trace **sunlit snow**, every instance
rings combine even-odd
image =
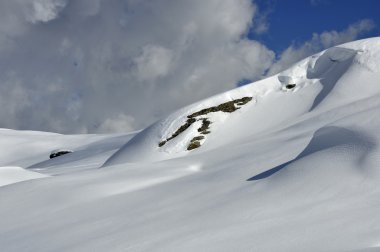
[[[380,57],[380,37],[341,45],[304,59],[287,70],[266,79],[209,98],[179,110],[141,131],[128,134],[100,135],[62,135],[50,133],[0,130],[0,251],[330,251],[375,251],[380,250]],[[189,152],[186,148],[189,140],[195,136],[199,121],[162,147],[158,146],[159,142],[180,127],[189,115],[202,109],[247,96],[253,100],[232,113],[216,112],[209,115],[210,131],[200,147]],[[49,160],[50,152],[56,149],[68,149],[72,152]],[[288,84],[296,84],[291,90],[283,87]]]

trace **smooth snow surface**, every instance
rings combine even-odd
[[[207,99],[179,110],[140,132],[122,135],[87,135],[67,136],[49,133],[0,130],[0,185],[0,239],[1,251],[380,251],[380,37],[345,44],[309,57],[279,74]],[[172,135],[192,113],[242,97],[253,97],[251,101],[232,113],[216,112],[202,116],[212,122],[200,148],[190,151],[185,150],[191,139],[199,134],[200,121],[196,122],[175,138],[159,148],[158,143]],[[70,149],[74,152],[50,160],[49,155],[53,149]],[[284,88],[288,84],[297,84],[293,89]]]
[[[0,167],[0,187],[5,185],[12,184],[18,182],[34,179],[47,177],[48,176],[35,172],[26,170],[20,167]]]

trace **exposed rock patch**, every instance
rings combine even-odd
[[[231,113],[241,108],[236,106],[242,106],[246,104],[252,100],[252,97],[242,97],[244,98],[237,99],[220,104],[217,106],[209,107],[193,113],[187,116],[186,122],[182,125],[168,138],[159,142],[158,146],[161,147],[165,145],[169,141],[176,137],[186,130],[194,123],[197,121],[202,121],[202,125],[197,131],[204,135],[211,133],[211,131],[209,131],[211,122],[208,118],[197,118],[197,117],[206,115],[209,113],[220,112]],[[202,140],[206,137],[202,136],[196,136],[191,140],[189,146],[188,144],[187,150],[191,150],[197,148],[201,146],[200,140]]]
[[[188,151],[195,149],[195,148],[199,148],[201,145],[202,144],[198,141],[193,141],[192,143],[191,141],[187,148]]]
[[[166,142],[170,141],[171,140],[176,137],[183,132],[188,128],[195,122],[196,122],[196,119],[192,118],[190,118],[184,123],[186,124],[181,125],[170,137],[165,140],[160,142],[159,145],[159,147],[161,147],[166,144]]]
[[[192,142],[202,140],[206,137],[203,136],[197,136],[193,138],[190,142]]]
[[[202,134],[207,134],[211,132],[209,131],[208,130],[211,123],[212,122],[207,119],[208,118],[203,118],[205,119],[202,119],[202,125],[199,129],[198,127],[198,132],[200,132]]]
[[[197,148],[199,148],[201,145],[200,140],[202,140],[206,137],[202,136],[197,136],[195,137],[191,140],[189,146],[188,144],[187,150],[191,150]]]
[[[231,113],[240,108],[238,107],[236,107],[235,104],[239,106],[245,105],[247,103],[252,100],[252,97],[244,97],[240,99],[236,99],[225,103],[223,103],[217,106],[215,106],[208,108],[203,109],[192,114],[187,116],[189,118],[193,118],[198,116],[205,115],[212,112],[217,112],[221,111],[222,112],[226,112]]]
[[[287,84],[285,87],[288,89],[292,89],[297,85],[295,84]]]
[[[52,151],[49,157],[51,159],[67,154],[74,152],[72,150],[60,149],[61,150],[56,150]]]

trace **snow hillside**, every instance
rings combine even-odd
[[[140,132],[114,135],[88,135],[68,136],[49,133],[0,130],[0,202],[0,237],[1,251],[291,251],[380,251],[380,148],[380,38],[373,38],[337,46],[307,58],[281,73],[260,81],[223,93],[181,109]],[[49,155],[53,149],[68,149],[74,152],[49,160]]]
[[[252,98],[252,102],[243,105],[240,110],[233,113],[215,112],[204,115],[201,119],[207,117],[212,123],[210,130],[212,134],[205,136],[204,145],[200,151],[207,151],[228,144],[232,144],[248,137],[259,137],[263,134],[285,128],[286,124],[294,123],[294,120],[310,116],[316,116],[326,110],[349,104],[360,99],[375,95],[379,90],[377,75],[378,69],[376,62],[379,56],[376,52],[378,38],[370,42],[363,41],[332,48],[304,60],[295,65],[288,70],[264,80],[215,96],[180,110],[163,120],[146,129],[129,142],[117,153],[107,161],[106,165],[138,161],[142,158],[149,161],[170,159],[174,157],[187,155],[186,145],[197,133],[197,129],[200,125],[199,121],[177,137],[160,148],[156,144],[166,139],[184,124],[189,115],[200,110],[236,99],[247,97]],[[287,90],[286,84],[297,84],[293,89]],[[368,75],[362,87],[363,74]]]
[[[0,186],[11,184],[22,181],[34,179],[47,177],[47,175],[45,175],[35,172],[26,170],[20,167],[1,167],[0,170]]]

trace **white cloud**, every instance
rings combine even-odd
[[[166,76],[169,72],[172,65],[173,58],[173,54],[171,50],[155,45],[146,45],[143,49],[141,54],[133,60],[136,65],[137,71],[137,79],[140,81],[155,81],[157,78]]]
[[[274,7],[273,2],[269,1],[266,2],[263,2],[262,9],[258,9],[256,10],[257,14],[254,17],[253,23],[251,27],[251,31],[258,35],[261,35],[269,31],[270,24],[268,20],[270,14],[274,11]]]
[[[143,127],[176,109],[195,101],[232,88],[241,78],[259,79],[274,59],[274,53],[258,42],[246,40],[246,36],[258,8],[249,0],[181,0],[177,1],[165,0],[151,1],[129,0],[16,0],[0,2],[0,65],[2,69],[0,80],[3,86],[1,98],[3,103],[13,104],[14,109],[0,108],[0,113],[5,120],[1,120],[0,127],[37,129],[71,133],[80,132],[126,131]],[[23,97],[12,95],[16,86],[23,91]],[[17,99],[28,101],[26,105]],[[17,80],[18,85],[12,85]]]
[[[328,32],[323,32],[321,35],[313,34],[313,40],[320,40],[322,46],[326,48],[329,47],[339,44],[354,40],[360,35],[365,32],[367,32],[371,30],[375,27],[375,25],[373,21],[368,19],[363,19],[358,22],[351,25],[348,28],[341,32],[332,31]]]
[[[30,9],[27,14],[27,17],[29,21],[33,23],[42,22],[48,22],[57,18],[60,11],[66,6],[67,2],[66,0],[35,0],[30,3],[30,7],[28,6]]]
[[[275,59],[274,53],[260,42],[247,40],[246,36],[258,12],[251,0],[180,0],[176,1],[168,0],[146,1],[136,0],[16,0],[12,1],[0,1],[0,117],[0,127],[19,129],[29,129],[73,133],[119,131],[128,131],[144,127],[176,109],[219,92],[233,88],[240,79],[261,79]],[[320,46],[338,41],[341,36],[317,35]],[[368,25],[359,25],[346,33],[354,35],[356,30],[365,30]],[[285,65],[286,51],[278,64]],[[293,48],[298,57],[305,54]],[[308,53],[316,49],[309,50],[304,49]]]
[[[120,114],[116,116],[111,118],[108,118],[103,122],[99,125],[98,130],[101,132],[115,132],[113,133],[120,132],[129,132],[133,131],[135,126],[134,125],[135,121],[133,117],[124,114]]]
[[[373,29],[376,26],[372,20],[364,19],[347,27],[345,30],[339,32],[334,30],[322,32],[321,34],[313,33],[311,40],[307,41],[299,46],[292,45],[282,52],[279,58],[273,66],[269,69],[269,75],[277,73],[281,71],[300,60],[304,58],[327,48],[344,43],[357,39],[360,35]]]

